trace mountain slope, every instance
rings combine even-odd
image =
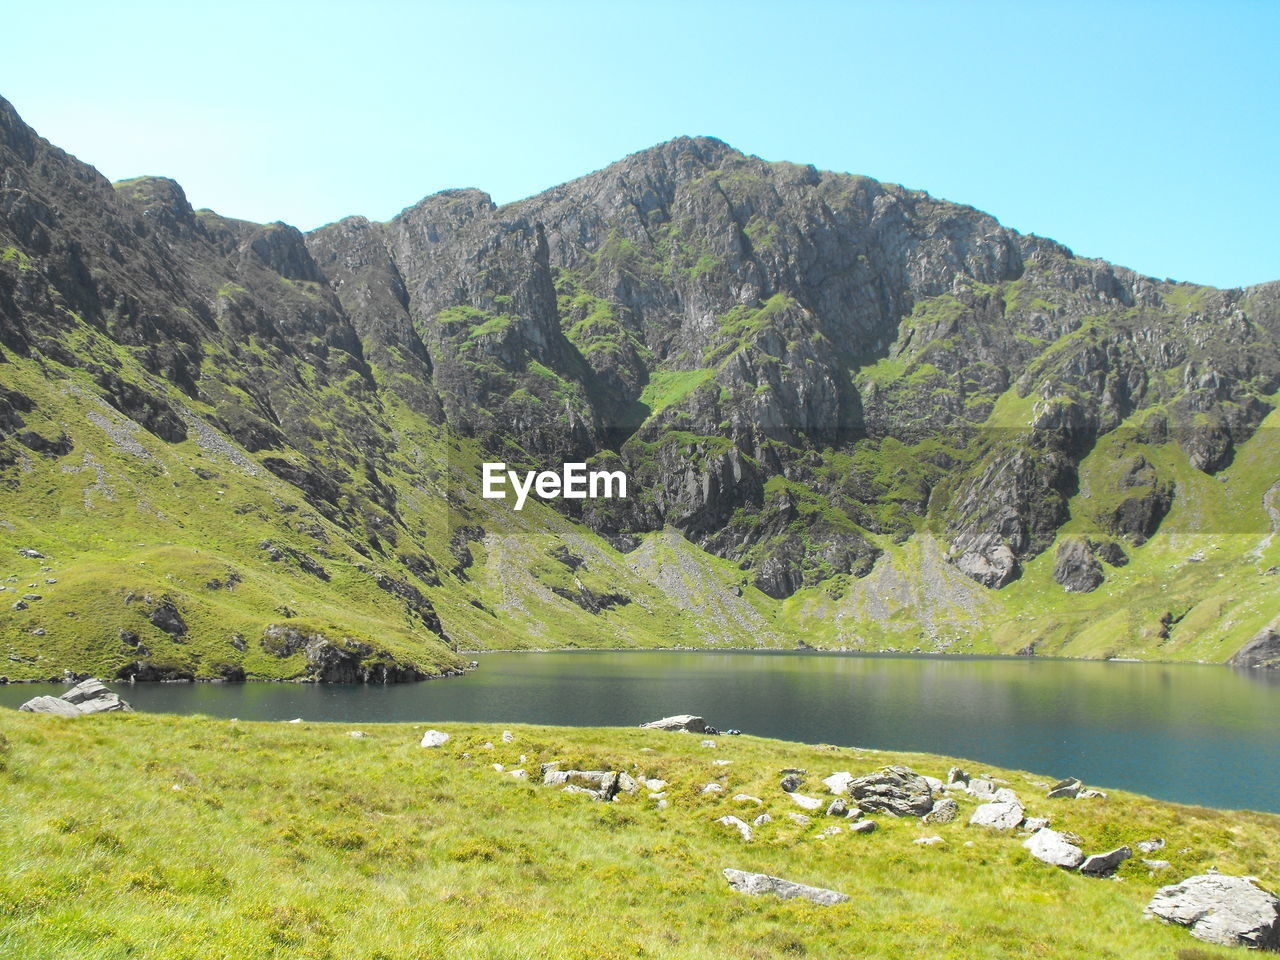
[[[383,225],[354,217],[309,233],[193,211],[175,182],[150,177],[113,184],[37,136],[0,100],[0,550],[12,556],[0,634],[11,679],[87,670],[125,675],[400,679],[462,668],[461,649],[537,646],[771,644],[1225,660],[1280,613],[1274,588],[1277,461],[1268,437],[1280,382],[1280,284],[1226,291],[1150,279],[1004,228],[986,214],[893,185],[748,157],[713,139],[678,139],[516,204],[499,207],[475,189],[434,194]],[[480,496],[480,461],[500,459],[521,470],[580,460],[629,473],[628,499],[532,502],[522,512]]]

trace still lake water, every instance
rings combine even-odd
[[[139,710],[263,720],[469,722],[629,726],[671,714],[695,712],[719,728],[793,741],[936,753],[1053,776],[1079,776],[1091,786],[1127,789],[1167,800],[1218,807],[1280,812],[1280,678],[1275,671],[1238,672],[1219,666],[1028,659],[731,652],[626,652],[479,654],[481,667],[465,677],[403,685],[191,684],[113,684]],[[61,686],[0,685],[0,706],[14,707],[40,692],[61,693]]]

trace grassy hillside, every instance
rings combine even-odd
[[[420,748],[421,726],[367,725],[358,740],[341,724],[271,724],[134,714],[70,721],[0,712],[0,771],[5,810],[0,820],[0,955],[20,960],[48,958],[202,960],[215,957],[404,960],[440,957],[525,958],[922,957],[991,960],[1012,956],[1203,960],[1234,955],[1140,916],[1155,888],[1209,867],[1280,884],[1280,817],[1176,806],[1114,791],[1105,801],[1047,801],[1037,775],[997,770],[1028,803],[1028,815],[1051,816],[1055,828],[1077,832],[1089,852],[1161,836],[1171,868],[1153,877],[1135,858],[1111,882],[1066,873],[1030,858],[1016,837],[964,826],[973,801],[963,800],[957,823],[933,825],[881,816],[877,833],[818,838],[825,817],[803,827],[784,816],[797,809],[777,787],[782,767],[807,768],[809,793],[821,793],[817,779],[839,769],[859,774],[896,762],[942,777],[953,760],[723,736],[709,749],[695,736],[636,730],[512,727],[513,742],[503,743],[500,726],[447,725],[451,740],[441,749]],[[617,769],[669,781],[665,811],[643,792],[606,805],[535,783],[539,763],[557,759],[581,769]],[[733,893],[720,874],[729,866],[845,891],[851,902],[828,908]],[[747,843],[714,819],[732,813],[751,820],[763,809],[775,817]],[[534,781],[516,780],[493,763],[532,770]],[[740,792],[763,798],[763,808],[731,799]],[[945,843],[924,847],[911,841],[933,834]],[[713,781],[723,793],[701,793]]]

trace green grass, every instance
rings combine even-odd
[[[1253,874],[1273,888],[1280,879],[1280,817],[1170,805],[1119,792],[1101,801],[1046,801],[1037,776],[1000,770],[1036,814],[1080,835],[1090,852],[1161,835],[1173,869],[1154,877],[1132,859],[1114,882],[1072,875],[1032,860],[1015,837],[964,826],[973,801],[963,800],[961,821],[937,826],[877,815],[878,833],[815,839],[824,819],[804,828],[784,817],[793,807],[776,785],[782,766],[807,768],[810,793],[830,771],[868,772],[895,761],[943,777],[950,759],[722,737],[713,751],[699,737],[628,729],[568,729],[513,726],[514,742],[502,744],[499,725],[442,725],[453,737],[442,749],[420,748],[422,725],[273,724],[136,714],[69,720],[0,712],[0,954],[20,960],[331,958],[349,960],[419,960],[423,958],[780,958],[793,956],[989,960],[1014,956],[1140,960],[1233,955],[1140,915],[1156,887],[1215,865],[1224,873]],[[554,758],[580,769],[620,769],[668,780],[669,809],[660,812],[644,791],[607,806],[494,771],[493,762],[531,770]],[[852,902],[832,908],[733,893],[720,874],[725,866],[757,871],[848,892]],[[761,797],[775,819],[746,844],[713,819],[728,813],[753,818],[759,809],[730,799],[739,791]],[[943,836],[944,846],[919,847],[915,837]],[[718,796],[699,792],[708,781],[725,786]]]

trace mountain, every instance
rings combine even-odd
[[[285,224],[254,224],[192,209],[178,183],[153,176],[115,183],[40,138],[0,99],[0,519],[3,673],[15,680],[89,671],[118,676],[401,680],[464,669],[469,649],[567,646],[748,645],[1227,661],[1250,643],[1272,657],[1280,544],[1280,454],[1272,440],[1280,387],[1280,283],[1233,291],[1155,280],[1003,227],[987,214],[888,183],[747,156],[712,138],[678,138],[519,203],[498,206],[476,189],[435,193],[384,224],[353,217],[305,234]],[[531,501],[523,510],[481,496],[480,463],[500,460],[521,471],[575,461],[628,474],[627,499]]]

